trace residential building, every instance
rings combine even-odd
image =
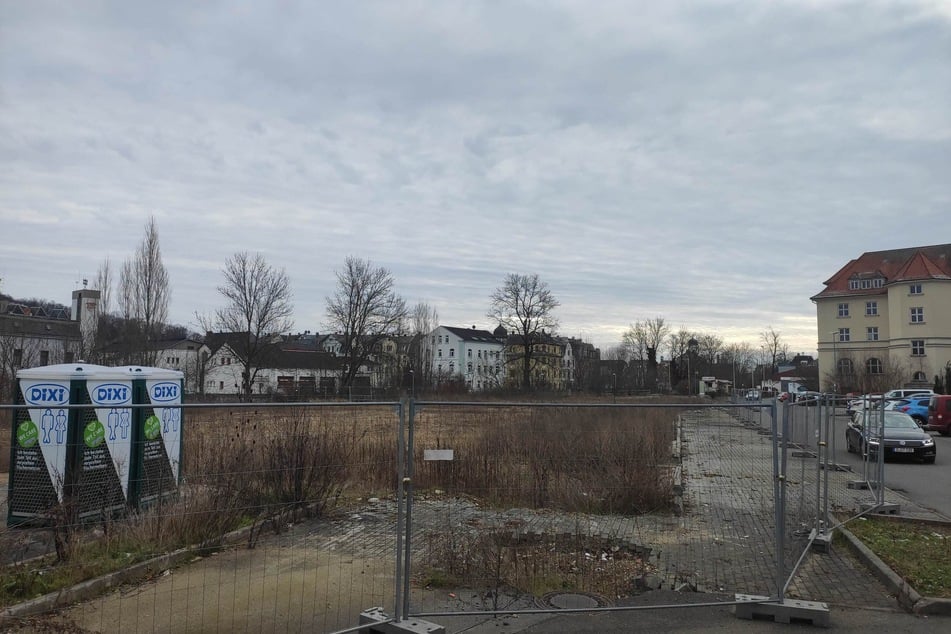
[[[566,389],[567,383],[563,380],[562,367],[566,343],[561,339],[543,331],[535,336],[531,349],[531,357],[529,370],[531,387],[558,391]],[[505,353],[508,383],[512,387],[521,388],[524,377],[523,365],[526,351],[522,335],[512,334],[507,336]]]
[[[9,296],[0,294],[0,398],[11,399],[13,381],[18,369],[80,361],[89,348],[89,343],[94,338],[99,292],[84,289],[74,292],[72,309],[57,304],[35,305],[31,306],[16,300]]]
[[[430,365],[436,386],[444,382],[460,381],[471,391],[483,391],[498,388],[505,384],[506,372],[506,334],[505,329],[500,327],[494,332],[478,329],[474,326],[467,328],[439,326],[429,334],[431,357]]]
[[[341,368],[341,360],[328,353],[314,349],[314,341],[309,349],[298,340],[293,338],[287,342],[281,340],[269,341],[260,350],[257,366],[253,369],[252,394],[256,396],[274,396],[299,399],[315,396],[335,395]],[[245,345],[245,337],[239,333],[209,333],[204,339],[210,351],[204,376],[204,394],[213,396],[226,395],[232,396],[240,394],[244,369],[242,351]]]
[[[197,335],[189,335],[184,337],[159,341],[157,343],[156,366],[181,371],[184,376],[184,388],[186,394],[195,394],[202,393],[205,385],[205,376],[211,355],[211,351]]]
[[[850,261],[824,283],[825,288],[811,298],[817,310],[820,389],[839,391],[876,391],[905,386],[930,386],[936,376],[942,376],[951,357],[951,243],[864,253],[856,259]]]

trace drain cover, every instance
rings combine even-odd
[[[541,607],[545,608],[568,609],[592,609],[609,606],[609,602],[606,598],[592,593],[578,592],[554,592],[542,596],[538,601]]]

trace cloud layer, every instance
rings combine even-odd
[[[347,255],[356,255],[392,269],[407,300],[432,303],[446,324],[487,326],[488,297],[508,272],[539,273],[560,300],[562,331],[611,347],[631,321],[661,315],[674,324],[751,342],[769,325],[783,333],[793,350],[815,350],[815,310],[809,299],[838,268],[864,251],[947,242],[951,188],[951,13],[944,2],[717,2],[633,3],[626,2],[96,3],[5,3],[0,10],[0,275],[5,293],[66,301],[77,280],[92,276],[105,255],[119,262],[134,250],[149,214],[156,216],[173,288],[171,318],[182,323],[220,303],[215,292],[224,258],[238,250],[259,251],[292,277],[299,329],[322,330],[325,300]]]

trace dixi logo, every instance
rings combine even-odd
[[[179,396],[179,385],[171,382],[155,383],[151,388],[151,396],[153,402],[167,402],[177,400]]]
[[[94,388],[91,395],[95,404],[119,404],[127,402],[130,398],[130,386],[121,384],[104,384]]]
[[[28,404],[35,405],[58,405],[67,404],[69,399],[69,392],[68,388],[62,385],[54,384],[36,384],[25,390],[24,397]]]

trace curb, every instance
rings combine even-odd
[[[921,616],[951,616],[951,599],[923,597],[906,581],[895,572],[860,540],[848,530],[841,526],[836,529],[842,534],[851,550],[860,560],[886,587],[896,598],[900,606],[908,612]]]
[[[194,557],[202,556],[207,550],[234,544],[245,538],[254,527],[239,528],[223,536],[220,543],[195,546],[176,550],[133,565],[24,602],[0,609],[0,628],[15,624],[15,620],[48,613],[65,606],[98,597],[113,588],[125,583],[147,579],[178,566]]]

